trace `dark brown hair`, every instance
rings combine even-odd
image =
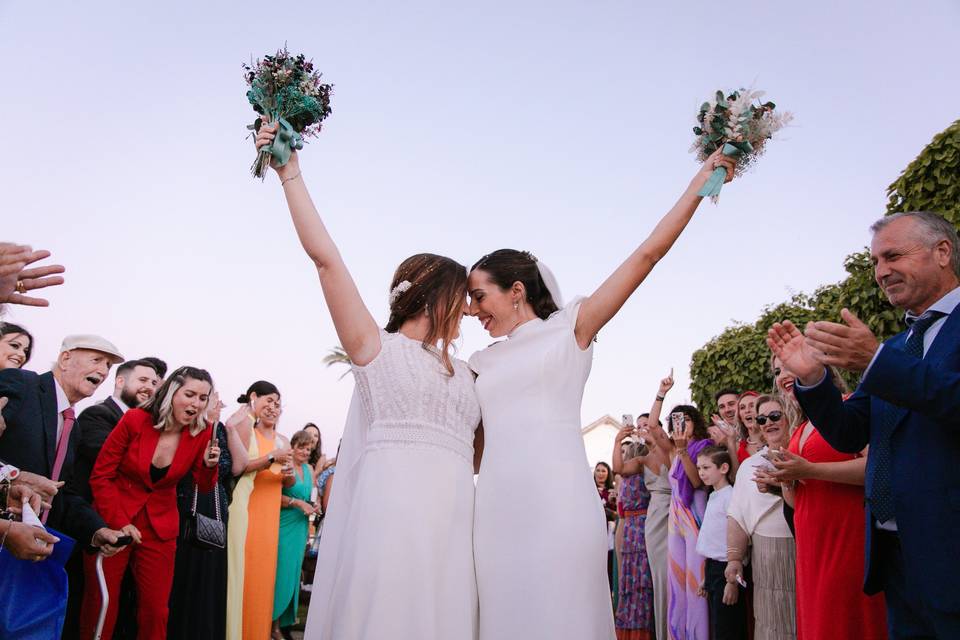
[[[524,285],[526,293],[526,300],[533,308],[535,315],[544,320],[559,309],[558,308],[540,274],[536,259],[530,252],[511,249],[500,249],[484,256],[472,266],[471,272],[479,269],[489,274],[491,280],[503,291],[508,291],[517,281]]]
[[[682,413],[692,421],[694,427],[693,432],[693,440],[701,440],[709,438],[709,434],[707,428],[704,418],[700,411],[694,405],[677,405],[672,409],[671,413]]]
[[[467,275],[465,266],[449,258],[439,255],[423,253],[412,256],[404,260],[397,269],[391,283],[390,317],[384,329],[390,333],[397,333],[404,322],[420,313],[426,312],[430,320],[430,328],[423,340],[423,347],[430,351],[440,340],[442,344],[440,355],[441,361],[451,376],[454,372],[451,354],[451,345],[461,320],[467,292]]]
[[[708,457],[711,461],[718,469],[724,464],[728,464],[728,471],[726,475],[728,482],[733,483],[731,476],[732,468],[732,459],[728,450],[724,447],[715,445],[711,445],[703,448],[697,455],[697,460],[701,457]]]
[[[19,366],[21,368],[28,363],[32,355],[34,340],[32,334],[23,327],[12,323],[0,322],[0,337],[13,334],[19,334],[24,336],[28,339],[28,344],[25,349],[25,357],[24,362]]]

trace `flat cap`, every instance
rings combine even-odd
[[[97,351],[105,354],[110,357],[111,364],[117,364],[125,361],[125,359],[116,346],[107,340],[99,336],[91,334],[76,334],[67,336],[63,340],[60,350],[61,353],[78,349],[85,349]]]

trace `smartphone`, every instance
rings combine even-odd
[[[623,427],[636,427],[635,422],[633,414],[622,414],[622,423]]]
[[[116,547],[123,547],[128,545],[132,543],[133,539],[131,535],[119,536],[116,541],[109,546]]]
[[[768,449],[760,454],[761,456],[767,460],[772,462],[775,461],[779,462],[783,461],[783,456],[780,450]]]
[[[682,412],[673,412],[670,416],[670,435],[684,433],[685,414]]]

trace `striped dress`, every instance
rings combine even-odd
[[[273,612],[279,530],[280,497],[282,486],[281,468],[278,463],[266,469],[245,474],[237,481],[229,511],[228,544],[227,616],[227,640],[263,640],[270,637]],[[266,455],[275,448],[275,440],[267,439],[254,428],[247,454],[251,460]]]

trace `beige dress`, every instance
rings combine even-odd
[[[651,495],[645,523],[645,544],[653,582],[654,598],[654,619],[657,638],[668,639],[667,610],[668,593],[667,574],[668,560],[667,539],[671,489],[668,477],[668,468],[664,465],[659,476],[644,467],[644,482]]]

